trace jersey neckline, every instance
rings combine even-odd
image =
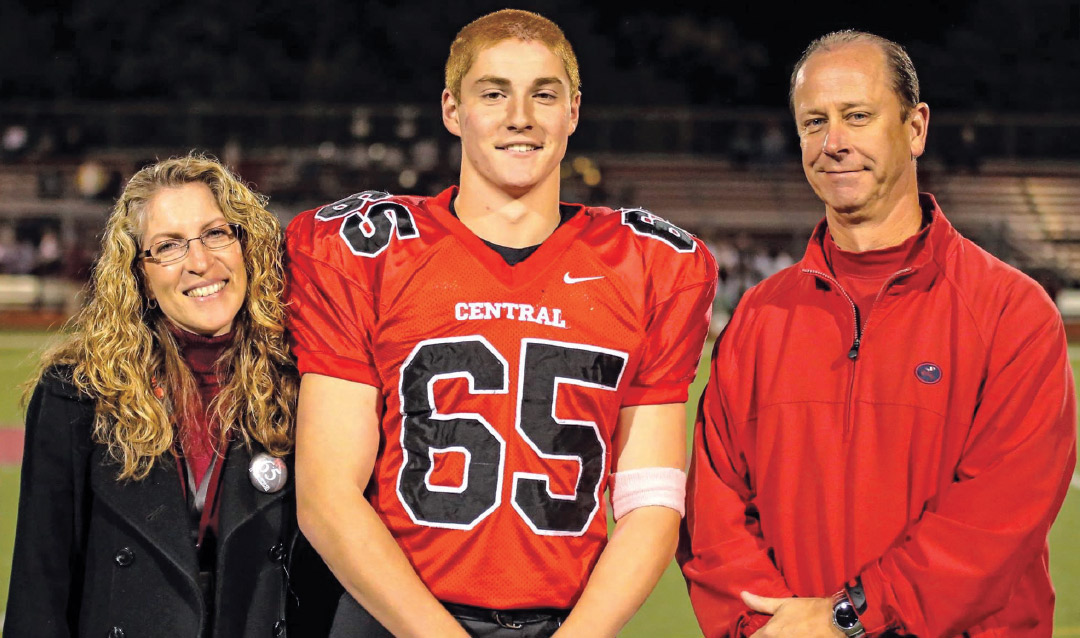
[[[450,205],[460,189],[455,184],[438,195],[426,201],[426,207],[434,219],[458,239],[469,254],[478,261],[507,288],[516,289],[530,284],[555,265],[558,256],[565,251],[585,227],[588,218],[585,205],[560,202],[560,206],[578,207],[578,212],[566,222],[561,224],[527,259],[511,266],[497,253],[450,212]]]

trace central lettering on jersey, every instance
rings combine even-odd
[[[507,302],[460,302],[455,305],[455,318],[459,321],[488,320],[498,319],[522,321],[526,321],[557,328],[568,328],[562,317],[562,309]]]

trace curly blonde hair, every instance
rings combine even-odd
[[[300,381],[284,336],[282,229],[275,216],[266,210],[266,198],[254,192],[214,158],[193,154],[165,160],[141,169],[130,179],[115,205],[104,232],[101,254],[93,270],[88,304],[67,324],[71,336],[44,356],[39,376],[54,366],[70,366],[75,387],[96,401],[93,440],[107,446],[111,456],[122,466],[118,479],[145,477],[159,457],[175,450],[174,418],[183,419],[201,407],[193,377],[162,312],[148,303],[138,255],[147,204],[159,190],[201,181],[210,188],[226,220],[238,225],[248,283],[246,298],[233,323],[233,339],[216,364],[223,384],[216,400],[206,408],[220,425],[219,450],[236,438],[249,446],[255,440],[273,455],[284,455],[292,449],[295,405]],[[156,387],[164,389],[164,397],[155,396]]]

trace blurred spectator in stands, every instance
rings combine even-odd
[[[755,144],[749,124],[744,122],[737,125],[729,149],[731,156],[732,163],[737,170],[745,170],[749,162],[755,154]]]
[[[769,267],[770,271],[765,276],[767,277],[795,264],[794,258],[785,250],[772,246],[768,248]]]
[[[34,247],[28,242],[19,240],[14,227],[5,223],[0,228],[0,272],[7,274],[28,274],[34,266]]]
[[[13,227],[6,223],[0,225],[0,274],[11,272],[10,263],[15,257],[15,253],[17,248],[15,231]]]
[[[83,129],[79,124],[69,123],[64,126],[63,132],[59,139],[58,152],[63,155],[74,156],[82,154],[85,149],[85,134]]]
[[[750,262],[753,276],[757,282],[773,274],[773,259],[769,252],[764,246],[759,245],[754,247],[751,256]]]
[[[731,244],[721,239],[721,233],[714,229],[703,230],[699,235],[707,248],[716,260],[718,269],[717,291],[713,305],[713,316],[709,333],[715,337],[727,322],[732,307],[727,296],[728,284],[732,277],[732,269],[737,261],[737,256]]]
[[[413,166],[417,171],[426,172],[434,170],[438,167],[439,159],[439,149],[438,142],[432,138],[425,137],[417,141],[412,145],[411,152],[411,159]]]
[[[56,199],[61,197],[64,191],[62,174],[60,170],[52,166],[40,166],[37,172],[38,186],[38,197],[44,199]]]
[[[4,161],[14,161],[20,159],[24,155],[27,150],[29,141],[29,131],[26,126],[19,124],[14,124],[6,127],[0,140],[0,155]]]
[[[417,178],[417,185],[410,190],[414,192],[420,192],[425,194],[439,192],[431,188],[431,174],[437,170],[439,162],[439,146],[437,141],[430,137],[421,137],[411,145],[409,152],[409,158],[410,170],[415,171]]]
[[[109,174],[105,166],[94,160],[86,160],[77,169],[75,178],[76,188],[79,195],[86,199],[97,199],[105,195],[109,180]]]
[[[370,134],[372,129],[369,112],[365,109],[354,109],[350,125],[350,132],[354,138],[361,140],[366,139]]]
[[[787,139],[779,124],[775,123],[769,123],[765,128],[761,140],[761,156],[763,161],[769,164],[774,164],[782,162],[786,159],[786,151]]]
[[[76,235],[69,241],[64,241],[64,254],[62,260],[62,276],[67,279],[78,282],[84,282],[89,280],[93,263],[95,257],[88,241],[80,241],[80,237]],[[91,241],[95,239],[92,234],[83,235]]]
[[[396,109],[397,123],[394,129],[395,136],[402,141],[409,141],[417,135],[417,124],[416,119],[419,114],[419,110],[413,107],[407,107],[403,106]]]
[[[743,232],[736,236],[734,246],[736,258],[730,269],[730,277],[723,292],[729,308],[734,308],[747,290],[757,284],[761,279],[761,275],[754,266],[753,260],[756,249],[754,240],[747,233]]]
[[[718,241],[708,243],[719,266],[726,267],[729,271],[735,268],[739,259],[737,250],[730,242],[723,240],[716,240]]]
[[[53,228],[46,228],[42,234],[37,247],[32,274],[47,276],[58,274],[61,269],[62,246],[57,231]]]
[[[57,145],[55,133],[51,127],[46,127],[41,130],[40,134],[34,142],[30,153],[28,159],[38,161],[50,158],[55,154]]]
[[[235,170],[239,167],[242,159],[242,149],[238,138],[234,135],[229,137],[222,149],[222,163],[227,166]]]
[[[714,299],[714,311],[719,310],[729,313],[732,309],[726,296],[727,285],[732,276],[729,268],[724,265],[718,265],[718,272],[717,293]]]
[[[979,170],[980,159],[977,141],[977,128],[972,124],[969,123],[964,125],[960,132],[960,143],[958,147],[960,154],[960,159],[962,167],[973,173],[977,173]]]

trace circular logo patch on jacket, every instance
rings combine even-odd
[[[916,377],[922,382],[928,384],[934,384],[940,381],[942,374],[941,369],[933,363],[926,362],[918,365],[915,370]]]

